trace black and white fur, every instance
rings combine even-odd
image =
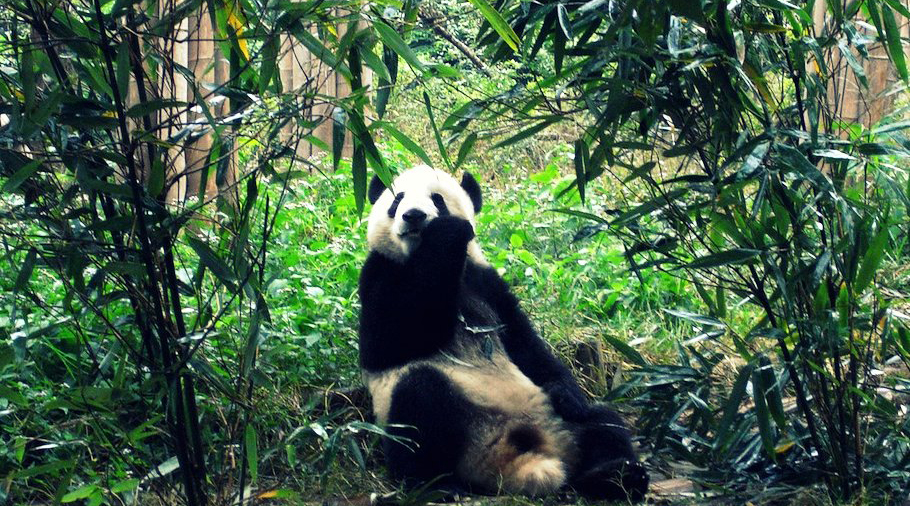
[[[466,172],[460,184],[450,174],[420,165],[399,175],[388,190],[375,176],[368,191],[373,206],[368,223],[369,254],[361,274],[360,362],[365,382],[372,396],[375,415],[391,435],[411,439],[409,446],[387,439],[384,449],[392,476],[413,483],[444,477],[442,482],[480,492],[548,493],[569,486],[588,498],[642,500],[649,477],[636,458],[627,429],[618,415],[605,406],[589,403],[566,367],[555,358],[534,329],[506,284],[486,261],[474,237],[474,217],[482,205],[479,184]]]

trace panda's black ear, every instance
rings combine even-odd
[[[368,198],[371,204],[375,204],[383,192],[386,188],[385,184],[382,181],[378,176],[374,175],[370,183],[368,190]]]
[[[466,171],[463,175],[461,182],[461,186],[469,196],[473,204],[474,210],[475,213],[479,213],[482,207],[482,199],[480,187],[473,175]]]

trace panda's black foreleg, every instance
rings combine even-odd
[[[453,474],[466,448],[469,432],[468,424],[473,417],[472,405],[438,369],[428,366],[418,366],[410,370],[400,379],[393,392],[389,414],[387,431],[391,437],[408,439],[403,443],[387,437],[384,444],[388,467],[393,477],[404,481],[406,485],[415,485],[433,480],[435,488],[448,488],[457,484]]]
[[[420,234],[420,242],[407,260],[407,269],[415,289],[430,295],[441,294],[457,294],[467,255],[467,245],[474,236],[473,226],[467,220],[447,214],[429,222]]]
[[[617,413],[603,405],[592,405],[590,409],[587,422],[575,424],[576,437],[580,451],[579,460],[569,484],[583,496],[593,499],[642,501],[646,492],[649,481],[649,477],[645,469],[638,461],[632,446],[630,436],[623,421]]]

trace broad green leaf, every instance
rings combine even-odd
[[[201,265],[207,268],[220,280],[228,286],[233,286],[236,282],[236,276],[232,269],[204,242],[192,236],[187,236],[186,239],[190,247],[195,251],[199,258]]]
[[[586,212],[570,209],[550,209],[550,211],[561,213],[586,219],[605,225],[609,225],[609,221],[599,216]]]
[[[39,476],[56,472],[61,469],[67,468],[75,463],[73,460],[63,460],[34,466],[14,472],[12,475],[18,479],[28,478],[34,476]]]
[[[800,174],[822,190],[830,190],[832,187],[831,181],[813,164],[808,159],[805,155],[794,147],[783,144],[776,144],[775,148],[779,155],[783,158],[784,166],[795,171]]]
[[[371,132],[366,126],[362,115],[362,111],[356,111],[349,117],[349,126],[356,139],[364,148],[367,160],[380,178],[384,181],[391,180],[391,175],[383,159],[382,155],[374,143]]]
[[[585,202],[585,186],[587,179],[587,166],[589,157],[587,145],[582,138],[575,141],[574,151],[574,164],[576,176],[576,184],[582,204]]]
[[[405,134],[394,127],[391,123],[385,122],[377,122],[381,128],[391,135],[409,151],[415,155],[428,165],[432,165],[432,161],[420,145],[415,142]],[[377,125],[375,122],[372,126],[375,128]]]
[[[35,82],[36,81],[34,57],[33,50],[31,45],[25,45],[21,54],[21,58],[19,68],[19,75],[24,101],[24,105],[26,113],[30,113],[34,107],[36,87]]]
[[[355,139],[355,143],[351,161],[352,169],[353,184],[356,208],[358,213],[363,212],[367,188],[366,151],[360,141]]]
[[[273,78],[276,74],[280,40],[279,35],[271,35],[265,42],[262,47],[261,54],[262,60],[259,71],[259,90],[260,94],[264,94],[268,89]]]
[[[494,145],[492,149],[496,149],[516,143],[529,137],[543,130],[562,119],[557,117],[548,119],[535,124],[500,142]]]
[[[859,297],[871,283],[875,274],[879,267],[884,256],[885,250],[888,245],[889,237],[889,228],[886,224],[882,224],[879,230],[870,243],[862,260],[861,265],[854,283],[854,296]]]
[[[413,51],[393,28],[381,20],[375,20],[373,26],[383,43],[399,55],[410,65],[415,69],[424,72],[426,68]]]
[[[120,493],[135,490],[139,487],[140,481],[138,478],[133,478],[120,481],[114,485],[111,489],[111,493]]]
[[[248,423],[244,432],[244,438],[247,462],[250,474],[251,484],[255,484],[258,479],[258,452],[257,435],[253,423]]]
[[[646,361],[639,352],[624,342],[612,336],[605,335],[604,339],[619,352],[636,365],[643,367],[647,365]]]
[[[759,370],[754,370],[752,376],[752,394],[756,419],[758,426],[762,445],[769,457],[774,458],[776,454],[774,450],[775,446],[774,441],[774,433],[771,424],[771,418],[766,402],[765,391],[767,387],[763,382],[763,378]]]
[[[572,24],[569,19],[567,10],[564,4],[560,2],[557,6],[558,21],[565,37],[570,40],[573,38]]]
[[[851,49],[847,45],[846,39],[842,39],[838,44],[838,48],[852,70],[863,87],[864,88],[868,88],[868,83],[863,66],[857,59]]]
[[[908,82],[908,72],[905,58],[904,49],[902,44],[901,33],[892,10],[889,6],[883,3],[881,6],[881,15],[885,30],[887,48],[894,66],[903,81]]]
[[[74,502],[78,500],[87,498],[93,494],[97,490],[97,486],[93,484],[89,484],[81,487],[64,495],[61,500],[62,503],[67,503]]]
[[[660,195],[650,200],[645,202],[634,208],[621,214],[612,221],[611,226],[623,226],[666,206],[689,191],[689,188],[677,188],[664,195]]]
[[[430,123],[432,128],[439,152],[450,171],[452,170],[452,165],[448,156],[448,154],[437,127],[429,95],[425,90],[423,96],[424,102]]]
[[[669,314],[691,321],[700,325],[707,325],[721,328],[725,328],[726,324],[714,318],[713,318],[682,310],[676,310],[663,308],[663,311]]]
[[[3,187],[3,193],[11,193],[15,191],[29,178],[38,172],[41,167],[41,160],[36,159],[29,162],[24,165],[8,178]]]
[[[292,32],[299,42],[303,44],[310,52],[330,68],[336,71],[350,81],[352,77],[350,68],[336,57],[337,56],[320,41],[305,27],[297,23],[292,28]]]
[[[348,116],[346,111],[340,107],[335,107],[332,114],[332,152],[333,170],[337,171],[342,156],[345,140],[347,128],[347,120]]]
[[[20,292],[25,289],[31,277],[37,258],[37,249],[31,248],[26,255],[15,281],[14,288],[15,292]]]
[[[505,20],[499,12],[485,0],[469,0],[480,12],[491,26],[500,36],[513,51],[518,52],[521,42],[518,36],[509,24]]]
[[[563,67],[566,51],[566,45],[567,39],[562,30],[557,30],[553,32],[553,50],[555,75],[550,78],[555,79],[563,74]],[[569,70],[565,73],[568,74]]]
[[[736,177],[743,179],[747,179],[757,172],[763,161],[770,147],[770,142],[763,142],[756,145],[754,149],[749,153],[744,161],[742,166],[738,172]]]
[[[713,446],[716,450],[726,446],[727,435],[735,417],[739,416],[739,408],[747,389],[748,382],[754,369],[754,364],[750,362],[740,368],[735,381],[725,404],[723,416],[716,426],[716,433]]]
[[[459,168],[466,159],[470,153],[477,139],[477,134],[473,132],[467,136],[463,142],[459,150],[455,164],[455,168]]]
[[[391,79],[389,72],[383,60],[370,49],[362,48],[360,52],[360,56],[366,66],[370,68],[380,80],[380,82],[389,82]],[[380,45],[381,49],[385,45]]]
[[[682,267],[692,269],[706,269],[726,265],[733,265],[745,263],[751,261],[761,253],[761,250],[742,248],[736,248],[729,250],[713,254],[698,258]]]
[[[758,372],[762,377],[762,384],[765,389],[764,395],[769,412],[780,430],[784,430],[787,424],[782,401],[782,397],[779,384],[772,364],[766,355],[760,355]]]
[[[385,112],[388,101],[391,95],[392,89],[396,82],[398,69],[398,54],[386,45],[382,43],[382,51],[383,55],[382,59],[383,67],[387,69],[388,80],[384,79],[381,74],[379,80],[379,85],[376,90],[376,111],[379,118],[384,117]]]
[[[164,187],[165,179],[165,172],[164,165],[160,158],[156,158],[153,162],[149,175],[148,181],[146,186],[149,196],[156,199],[161,193]]]
[[[119,45],[116,57],[116,81],[119,93],[121,97],[126,97],[129,91],[130,73],[131,62],[130,61],[129,46],[128,42],[125,40]]]

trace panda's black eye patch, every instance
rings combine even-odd
[[[404,192],[399,192],[395,197],[391,205],[388,210],[388,215],[390,218],[394,218],[398,207],[400,203],[404,196]]]
[[[436,207],[440,216],[445,216],[450,214],[444,198],[441,194],[437,193],[431,194],[431,199]]]

